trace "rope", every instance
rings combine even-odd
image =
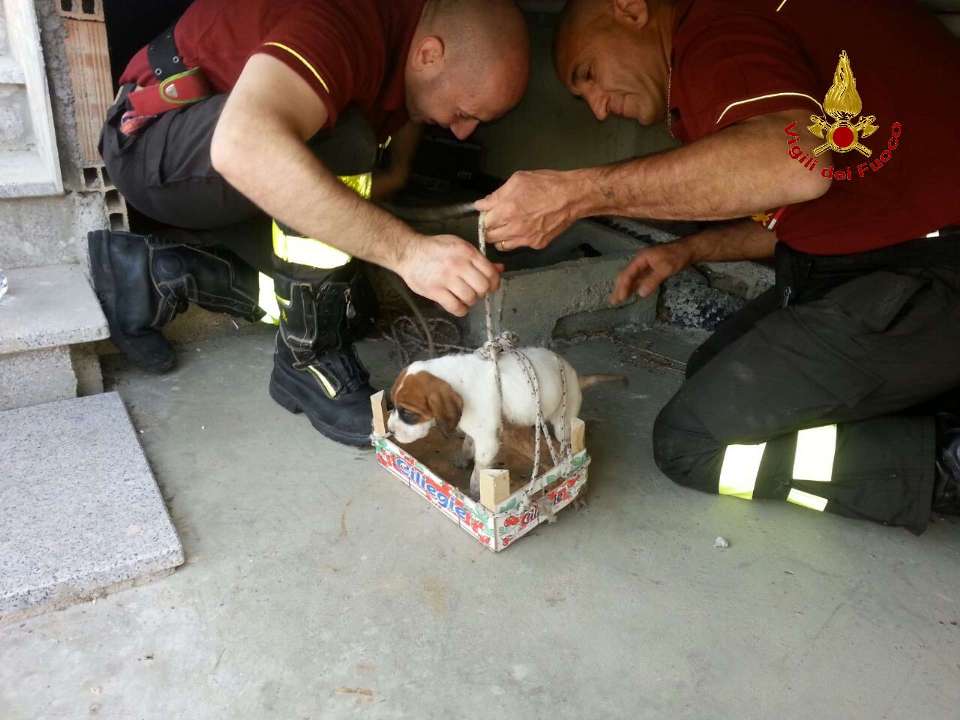
[[[571,459],[571,448],[567,437],[566,418],[567,401],[566,374],[559,356],[557,358],[561,381],[562,421],[559,452],[555,449],[542,409],[542,402],[539,382],[532,362],[527,355],[518,349],[519,341],[517,335],[511,332],[503,332],[495,336],[494,329],[491,295],[484,297],[485,324],[487,341],[476,351],[479,356],[492,362],[497,390],[501,417],[502,418],[503,395],[499,361],[502,354],[509,354],[516,358],[536,403],[536,420],[534,428],[534,455],[531,482],[539,477],[541,454],[541,438],[545,440],[554,467],[559,465],[561,455],[565,463]],[[481,213],[479,218],[478,233],[480,252],[486,257],[486,237],[485,214]],[[502,319],[503,304],[501,299],[500,318]]]
[[[398,283],[403,297],[414,313],[414,317],[404,316],[396,319],[387,338],[397,346],[401,367],[409,365],[414,356],[424,351],[431,357],[452,352],[474,352],[482,358],[492,362],[498,397],[499,411],[502,419],[503,395],[499,358],[508,354],[515,358],[536,403],[536,418],[534,428],[534,452],[531,482],[539,479],[542,445],[545,440],[553,466],[569,468],[572,453],[566,419],[567,403],[567,379],[562,360],[556,356],[561,385],[561,426],[558,430],[560,437],[559,443],[555,446],[542,410],[542,401],[539,380],[532,362],[519,348],[519,337],[509,330],[496,333],[493,315],[493,298],[488,294],[484,299],[486,342],[475,350],[462,346],[460,330],[456,324],[444,318],[425,318],[402,283]],[[486,231],[484,214],[480,214],[478,228],[480,252],[486,257]],[[534,485],[525,492],[523,506],[530,506],[530,495],[542,489]],[[549,522],[551,514],[542,497],[537,503]],[[503,300],[501,295],[496,326],[502,328]],[[441,338],[448,332],[451,340],[445,343]]]

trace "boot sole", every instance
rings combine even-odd
[[[345,433],[334,426],[329,425],[321,421],[311,413],[305,410],[298,400],[288,391],[284,388],[271,376],[269,387],[269,394],[272,399],[285,409],[295,415],[304,414],[316,430],[322,435],[343,445],[360,448],[370,448],[370,434],[362,436]]]
[[[116,290],[113,280],[113,271],[109,252],[106,247],[107,240],[98,237],[99,233],[91,233],[88,237],[88,248],[95,292],[100,302],[105,314],[111,334],[111,339],[123,353],[140,367],[149,372],[157,374],[162,374],[174,369],[176,362],[174,357],[165,363],[150,365],[137,360],[136,354],[126,348],[127,343],[122,332],[117,328],[115,320]]]

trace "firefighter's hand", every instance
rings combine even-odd
[[[649,297],[667,279],[690,266],[693,261],[693,251],[690,245],[682,241],[678,241],[649,247],[639,251],[632,261],[617,277],[614,290],[610,298],[611,304],[618,304],[627,300],[634,294],[639,294],[643,298]]]
[[[476,203],[476,209],[485,214],[485,223],[488,242],[495,245],[499,251],[509,251],[524,247],[543,249],[574,222],[577,218],[571,209],[572,201],[576,196],[577,190],[569,173],[550,171],[524,171],[516,173],[497,191]]]
[[[403,258],[398,272],[410,288],[418,294],[440,304],[447,312],[462,317],[466,315],[470,307],[487,295],[500,288],[500,276],[505,267],[490,262],[472,245],[459,237],[451,235],[420,236]]]

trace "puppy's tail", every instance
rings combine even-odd
[[[618,383],[624,386],[628,386],[628,378],[624,375],[602,374],[597,374],[593,375],[579,376],[579,383],[581,390],[587,389],[599,384],[606,383]]]

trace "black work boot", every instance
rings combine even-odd
[[[938,453],[932,510],[940,514],[960,515],[960,417],[950,414],[942,413],[937,416],[938,438]]]
[[[185,310],[190,302],[215,312],[224,312],[251,321],[258,321],[264,314],[258,305],[258,273],[228,251],[163,242],[155,237],[122,232],[96,231],[88,234],[88,241],[94,286],[108,321],[113,342],[132,361],[145,370],[158,373],[169,371],[175,364],[174,351],[159,330]]]
[[[304,414],[321,434],[339,443],[357,447],[369,446],[372,420],[370,397],[375,391],[369,383],[369,374],[360,361],[355,350],[350,320],[357,314],[350,295],[357,282],[357,269],[354,262],[332,272],[323,280],[301,281],[277,272],[274,277],[276,293],[281,310],[281,321],[269,391],[272,398],[290,412]]]

